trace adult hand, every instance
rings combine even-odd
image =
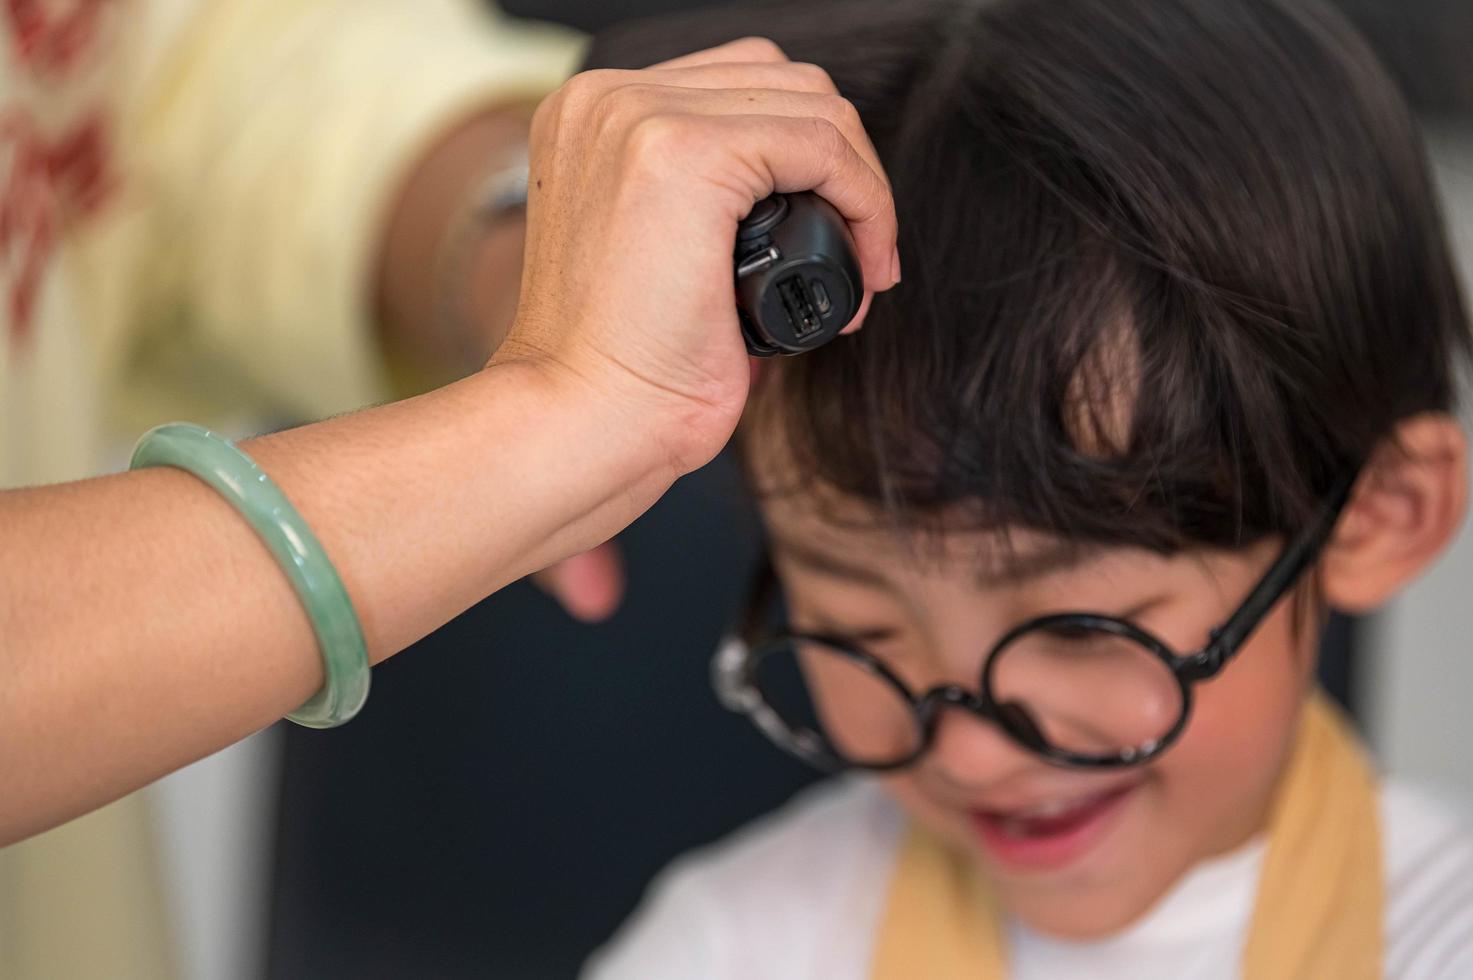
[[[509,337],[492,361],[528,360],[598,392],[598,403],[624,406],[611,425],[638,425],[654,440],[674,479],[712,459],[733,432],[748,392],[750,375],[735,308],[731,260],[737,225],[756,201],[775,191],[814,190],[833,204],[850,223],[868,291],[852,329],[861,320],[873,289],[887,289],[897,281],[896,220],[888,183],[854,106],[837,93],[828,75],[816,66],[790,62],[770,40],[748,38],[638,71],[596,70],[577,75],[540,105],[532,123],[527,243],[520,303]]]

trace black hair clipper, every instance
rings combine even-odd
[[[813,192],[772,195],[757,202],[738,228],[735,251],[736,291],[739,317],[748,352],[756,356],[803,353],[829,341],[857,314],[863,295],[863,285],[852,237],[843,218],[833,206]]]

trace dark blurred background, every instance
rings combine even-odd
[[[706,667],[719,636],[733,621],[759,544],[754,514],[742,497],[730,459],[724,458],[681,483],[622,537],[629,578],[626,602],[610,623],[596,628],[574,624],[547,598],[525,583],[509,588],[378,669],[370,707],[350,727],[326,733],[286,726],[269,935],[270,977],[569,977],[632,909],[650,877],[677,853],[720,836],[782,801],[813,777],[770,746],[743,720],[722,711],[709,692]],[[1465,0],[1343,0],[1343,5],[1376,45],[1424,114],[1432,118],[1473,111],[1473,4]],[[675,0],[628,0],[616,5],[567,0],[515,0],[502,5],[511,14],[560,21],[592,32],[624,20],[704,6]],[[1326,683],[1357,709],[1357,625],[1337,621],[1326,643]]]

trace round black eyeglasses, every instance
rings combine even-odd
[[[1070,767],[1117,768],[1138,765],[1160,756],[1183,732],[1191,711],[1193,685],[1217,675],[1277,603],[1317,559],[1351,493],[1356,474],[1351,472],[1337,483],[1314,520],[1290,542],[1237,609],[1198,652],[1181,655],[1147,631],[1125,619],[1087,612],[1063,612],[1035,618],[1009,631],[990,650],[983,664],[978,695],[951,684],[916,694],[877,657],[839,637],[793,632],[753,647],[731,638],[718,651],[712,665],[712,683],[724,707],[747,716],[777,745],[820,769],[898,770],[915,762],[932,743],[942,712],[957,707],[994,722],[1017,745],[1051,762]]]

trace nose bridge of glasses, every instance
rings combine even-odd
[[[962,709],[976,720],[990,723],[999,734],[1032,749],[1043,750],[1047,748],[1047,740],[1027,707],[1015,702],[994,703],[983,695],[973,693],[957,685],[944,685],[930,690],[920,700],[920,712],[927,725],[934,730],[940,727],[946,709]]]
[[[1037,731],[1030,725],[1021,731],[1006,717],[1007,705],[993,705],[983,696],[953,684],[931,689],[919,700],[920,713],[931,734],[930,752],[938,765],[974,772],[979,767],[1011,766],[1030,756],[1025,751],[1028,731]],[[961,709],[957,717],[948,719],[949,709]]]
[[[958,685],[948,684],[929,689],[919,700],[918,706],[922,717],[929,725],[939,724],[944,711],[951,708],[962,709],[977,718],[993,722],[997,721],[993,708],[982,696],[973,693]]]

